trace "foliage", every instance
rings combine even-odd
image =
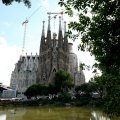
[[[86,93],[90,92],[89,85],[88,83],[85,83],[79,86],[76,86],[75,91],[77,92],[81,91],[79,92],[85,92]]]
[[[104,99],[104,109],[108,114],[120,116],[120,102],[119,104],[120,98],[120,76],[114,76],[114,77],[110,75],[103,75],[102,78],[104,78],[105,87],[107,92],[107,93],[104,98],[103,101]]]
[[[59,92],[68,91],[73,85],[73,78],[72,78],[70,73],[62,70],[58,70],[60,71],[56,72],[54,80],[54,83],[52,84],[47,85],[39,84],[35,84],[29,87],[24,93],[28,98],[36,97],[35,98],[37,99],[38,96],[47,95],[51,94],[52,95],[57,94]]]
[[[97,67],[103,71],[101,72],[108,73],[116,74],[119,72],[120,66],[120,62],[119,58],[120,52],[120,27],[120,1],[118,0],[106,0],[108,1],[103,0],[99,1],[95,0],[84,0],[86,1],[78,0],[67,0],[65,3],[64,0],[60,0],[59,4],[62,6],[64,5],[67,11],[65,11],[69,14],[68,10],[69,11],[72,11],[71,15],[72,14],[75,12],[71,10],[74,8],[77,12],[78,10],[79,20],[78,22],[74,21],[69,24],[69,27],[77,31],[81,34],[82,38],[81,39],[81,43],[79,47],[83,50],[86,48],[87,50],[91,52],[91,54],[95,56],[95,58],[98,62],[98,66]],[[91,16],[88,16],[88,12],[90,14],[91,12]]]
[[[58,88],[53,84],[49,84],[48,87],[48,94],[52,94],[50,95],[57,94],[59,92]]]
[[[58,95],[58,100],[63,102],[64,103],[69,103],[71,100],[71,94],[67,92],[62,92],[64,93],[60,93],[59,97]]]
[[[34,97],[37,99],[37,96],[46,95],[48,93],[47,88],[47,87],[41,84],[35,84],[31,86],[23,93],[29,98]]]
[[[105,87],[106,89],[105,82],[105,78],[101,76],[96,76],[90,80],[89,83],[92,85],[94,90],[92,91],[96,90],[94,91],[96,92],[101,96],[99,97],[103,98],[105,94]]]
[[[3,4],[7,5],[11,5],[13,1],[14,2],[18,2],[18,3],[22,2],[26,5],[24,6],[31,7],[31,3],[30,0],[2,0]]]
[[[85,105],[96,106],[101,106],[103,100],[102,99],[103,94],[101,96],[101,90],[102,92],[103,93],[103,89],[100,89],[98,84],[97,83],[92,81],[92,83],[90,80],[90,82],[82,84],[83,85],[77,86],[75,88],[75,96],[77,101],[75,102],[77,102],[76,105],[81,106]]]
[[[75,95],[77,102],[76,100],[76,105],[79,106],[88,105],[90,103],[92,96],[92,94],[91,94],[93,90],[92,91],[91,87],[89,83],[85,83],[79,86],[76,86],[75,89]]]
[[[119,104],[120,96],[119,90],[120,88],[117,86],[120,86],[120,77],[119,79],[120,73],[120,23],[120,1],[118,0],[68,0],[60,0],[59,4],[62,6],[66,7],[66,12],[67,14],[72,16],[76,11],[78,16],[78,21],[73,21],[69,24],[69,28],[73,29],[71,30],[76,30],[81,37],[81,41],[79,47],[82,51],[87,50],[92,54],[90,55],[94,55],[97,62],[95,63],[94,67],[98,68],[102,71],[102,75],[99,77],[94,78],[95,80],[95,84],[99,86],[99,91],[104,92],[105,102],[105,108],[108,113],[119,114],[120,116],[120,102]],[[71,31],[68,32],[71,33]],[[118,91],[118,93],[115,92]]]
[[[120,114],[120,102],[119,104],[120,100],[120,95],[119,97],[120,93],[120,85],[118,85],[114,86],[113,88],[111,88],[110,92],[111,90],[111,94],[107,94],[104,99],[104,104],[105,102],[104,107],[105,112],[109,113],[107,114],[115,115],[119,116]],[[114,109],[114,113],[113,111]]]
[[[76,92],[82,94],[80,93],[88,94],[92,94],[92,92],[98,92],[98,88],[97,84],[90,82],[86,83],[85,83],[79,86],[76,86],[75,89]]]
[[[97,90],[99,93],[101,97],[102,98],[104,111],[108,113],[108,114],[115,115],[120,115],[120,103],[119,105],[120,97],[120,76],[115,76],[107,74],[103,74],[103,75],[96,77],[90,82],[92,82],[98,86],[97,89]]]
[[[91,98],[92,97],[92,93],[97,91],[95,85],[94,85],[90,83],[85,83],[79,86],[76,86],[75,88],[76,98],[79,99],[82,97],[86,97]]]
[[[53,83],[56,87],[56,89],[57,87],[59,92],[67,91],[73,87],[73,79],[70,73],[66,71],[62,70],[58,70],[60,71],[56,72],[54,79],[54,83]]]

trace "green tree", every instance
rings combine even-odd
[[[91,96],[92,94],[92,92],[99,92],[97,91],[98,87],[97,89],[98,86],[94,83],[88,82],[89,83],[85,83],[79,86],[76,86],[75,89],[76,93],[81,94],[81,95],[84,94]]]
[[[48,87],[48,94],[52,94],[50,95],[57,94],[59,92],[58,88],[53,84],[49,84]]]
[[[106,79],[104,77],[100,76],[96,76],[89,81],[90,86],[92,86],[91,90],[92,88],[93,90],[93,92],[95,92],[99,93],[101,100],[106,94],[106,90],[105,81]]]
[[[6,5],[10,5],[14,2],[17,2],[20,3],[22,2],[26,5],[24,6],[31,7],[31,3],[30,0],[2,0],[2,3]]]
[[[89,89],[89,84],[87,83],[85,83],[79,86],[76,86],[75,89],[76,92],[82,92],[86,93],[90,92]]]
[[[85,83],[79,86],[76,86],[75,89],[75,95],[77,102],[76,103],[80,106],[84,105],[88,105],[90,102],[92,97],[91,94],[92,93],[91,88],[89,84],[90,83]]]
[[[37,85],[33,85],[29,87],[24,93],[24,95],[28,96],[26,97],[29,98],[33,97],[37,98],[38,93],[38,89]]]
[[[109,112],[109,108],[111,109],[110,113],[117,114],[119,114],[120,106],[119,100],[120,98],[120,93],[116,94],[116,90],[120,91],[120,87],[116,87],[120,86],[120,77],[119,79],[120,73],[120,23],[120,1],[118,0],[69,0],[63,1],[65,0],[60,0],[59,4],[65,7],[66,9],[66,13],[67,13],[72,16],[76,11],[79,18],[78,21],[74,21],[69,24],[69,28],[73,29],[71,30],[76,30],[81,37],[81,41],[79,47],[82,50],[88,50],[91,54],[95,56],[96,61],[97,61],[94,66],[99,69],[101,70],[102,74],[100,79],[105,82],[106,96],[106,106],[106,111]],[[118,82],[117,86],[116,85]],[[110,95],[108,94],[111,93]]]
[[[31,86],[23,93],[29,98],[34,97],[37,99],[37,97],[43,95],[47,95],[48,93],[48,91],[47,86],[40,84],[35,84]]]
[[[56,72],[54,79],[54,85],[56,86],[57,90],[63,92],[63,91],[67,91],[71,88],[73,87],[73,79],[70,73],[66,71],[62,70],[60,70]]]
[[[79,46],[81,50],[83,50],[87,49],[93,55],[94,55],[96,60],[98,61],[97,66],[103,73],[112,74],[117,74],[117,76],[120,72],[120,57],[119,59],[120,53],[120,28],[120,1],[118,0],[99,0],[101,1],[95,0],[84,0],[86,1],[78,0],[67,0],[65,3],[64,0],[60,0],[59,4],[62,6],[64,5],[67,11],[66,11],[69,15],[73,15],[74,13],[75,12],[71,10],[75,9],[77,12],[79,17],[79,21],[70,22],[69,27],[70,28],[77,31],[81,34],[81,43]],[[88,13],[91,13],[91,16],[88,15]]]

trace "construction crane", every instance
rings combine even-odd
[[[65,14],[63,11],[63,10],[60,12],[47,12],[47,13],[49,16],[54,15],[51,19],[54,18],[54,32],[55,30],[55,20],[57,16],[57,15],[61,15],[62,19],[62,23],[63,21],[63,14]]]
[[[27,25],[30,19],[42,6],[39,6],[28,18],[27,17],[25,21],[23,21],[22,26],[24,26],[24,33],[23,38],[22,51],[22,56],[24,54],[25,44],[26,37],[26,33]]]
[[[48,15],[55,14],[59,14],[63,15],[63,11],[59,12],[47,12]]]

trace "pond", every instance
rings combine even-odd
[[[0,110],[0,120],[113,120],[113,119],[108,118],[107,116],[98,110],[87,108],[71,107],[50,107],[52,108],[46,107],[23,107],[9,108],[5,108],[1,107]],[[119,119],[114,119],[114,120],[118,120]]]

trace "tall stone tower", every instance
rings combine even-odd
[[[54,76],[56,71],[59,71],[57,70],[62,69],[66,71],[68,70],[68,64],[69,66],[68,60],[69,58],[68,53],[68,41],[67,37],[65,33],[66,33],[66,22],[64,22],[64,35],[63,37],[61,22],[61,17],[59,17],[59,25],[58,38],[56,33],[53,33],[53,36],[51,36],[50,19],[50,17],[49,15],[48,22],[47,36],[45,36],[45,29],[44,25],[45,23],[43,20],[43,24],[42,33],[40,46],[39,57],[38,69],[37,76],[37,82],[40,83],[47,84],[51,82],[52,82]]]

